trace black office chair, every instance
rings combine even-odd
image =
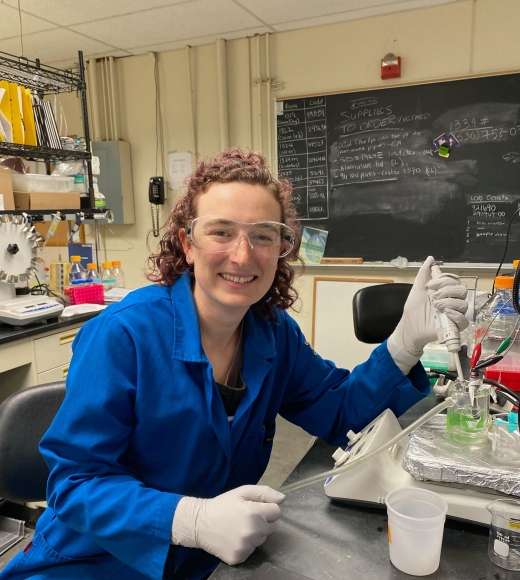
[[[396,327],[403,313],[405,303],[413,284],[403,283],[393,283],[391,284],[379,284],[360,289],[353,297],[353,318],[355,335],[359,341],[371,344],[381,343],[388,338]]]
[[[39,450],[39,442],[47,430],[62,403],[65,396],[65,380],[22,389],[14,393],[0,405],[0,497],[16,503],[43,501],[46,499],[46,488],[49,470]]]

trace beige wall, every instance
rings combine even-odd
[[[398,54],[403,58],[403,75],[397,82],[417,82],[462,75],[520,69],[520,2],[516,0],[469,0],[440,6],[331,25],[270,35],[271,76],[283,83],[283,89],[272,93],[278,98],[307,94],[382,86],[379,74],[380,58],[389,51]],[[136,287],[144,283],[141,271],[148,253],[145,241],[151,223],[147,191],[148,178],[155,174],[155,101],[152,57],[145,55],[118,60],[121,137],[131,143],[136,217],[136,225],[106,227],[103,236],[108,259],[121,259],[130,286]],[[273,121],[267,102],[266,87],[262,86],[260,108],[257,88],[248,84],[257,77],[257,44],[260,48],[261,77],[266,77],[265,37],[227,41],[229,130],[230,144],[259,149],[268,154],[268,123]],[[159,54],[160,80],[165,143],[165,151],[193,151],[189,101],[186,49]],[[191,48],[191,64],[197,146],[197,153],[203,155],[216,153],[221,148],[215,44]],[[396,281],[412,281],[416,270],[405,273],[393,270],[337,269],[309,269],[299,282],[303,304],[302,312],[297,317],[306,335],[311,335],[312,277],[316,275],[392,278]],[[481,289],[490,289],[491,274],[481,274]],[[170,190],[168,202],[162,213],[163,220],[177,193]],[[384,87],[394,83],[387,80]]]

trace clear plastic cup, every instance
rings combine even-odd
[[[444,499],[434,492],[417,488],[402,488],[390,492],[386,498],[388,518],[388,531],[390,560],[395,567],[406,574],[418,576],[423,576],[434,573],[439,567],[443,533],[448,506]]]
[[[491,514],[490,531],[488,549],[488,555],[491,561],[497,565],[507,570],[520,571],[520,500],[508,499],[500,499],[489,504],[485,507]]]

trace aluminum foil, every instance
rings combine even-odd
[[[507,494],[520,497],[520,467],[515,467],[499,462],[492,453],[491,442],[477,450],[452,441],[447,437],[446,428],[446,415],[437,415],[415,431],[411,435],[403,461],[403,468],[416,479],[426,481],[456,483],[488,488]]]

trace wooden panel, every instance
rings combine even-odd
[[[365,287],[383,283],[393,283],[393,279],[314,277],[314,301],[312,325],[312,342],[314,350],[322,357],[333,361],[336,365],[350,370],[357,365],[367,360],[371,353],[377,345],[361,343],[355,336],[353,321],[352,300],[357,291]]]

